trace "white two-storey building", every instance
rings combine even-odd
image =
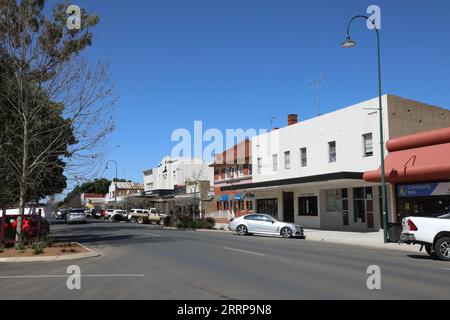
[[[364,172],[377,169],[380,165],[380,133],[378,109],[378,99],[373,99],[298,123],[296,115],[289,115],[289,126],[252,138],[253,181],[249,184],[238,187],[254,195],[256,212],[267,213],[286,221],[298,223],[308,228],[317,228],[356,231],[376,231],[380,229],[381,221],[381,193],[379,184],[368,183],[363,180]],[[386,94],[383,98],[384,112],[383,116],[385,140],[412,133],[445,127],[450,123],[450,110],[428,105]],[[388,214],[395,204],[388,185]],[[228,191],[226,186],[222,191]]]
[[[213,169],[209,167],[209,165],[199,158],[172,158],[168,156],[163,158],[159,165],[155,168],[144,171],[144,185],[145,191],[164,190],[173,190],[177,187],[186,185],[186,181],[210,181],[210,185],[213,185]]]

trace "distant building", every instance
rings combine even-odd
[[[213,169],[208,166],[201,158],[176,158],[164,157],[157,167],[144,171],[144,188],[145,192],[159,190],[174,190],[179,187],[186,185],[186,181],[199,180],[205,180],[210,181],[210,184],[213,185]]]
[[[80,197],[81,203],[82,206],[87,207],[91,207],[100,206],[104,204],[105,202],[106,195],[102,194],[84,193],[82,193]]]
[[[109,187],[109,191],[105,198],[105,203],[114,203],[117,196],[117,202],[119,202],[130,196],[136,196],[141,195],[144,190],[144,186],[142,183],[132,182],[122,182],[118,181],[118,182],[113,181]]]

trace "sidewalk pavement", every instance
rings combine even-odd
[[[393,243],[384,243],[383,229],[379,232],[365,232],[367,233],[359,232],[335,231],[312,229],[304,229],[306,241],[311,241],[329,243],[334,243],[348,245],[361,246],[373,248],[411,252],[419,253],[420,247],[419,245],[412,245]],[[198,229],[195,231],[208,232],[218,232],[229,233],[232,231],[226,230],[206,230]],[[166,228],[169,229],[178,229],[176,228]]]
[[[305,229],[305,235],[307,240],[312,241],[316,241],[361,246],[384,249],[414,252],[418,253],[420,249],[419,245],[414,246],[410,245],[393,243],[384,243],[383,229],[379,232],[362,233],[358,232],[333,231],[310,229]]]

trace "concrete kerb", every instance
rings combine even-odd
[[[101,254],[92,250],[85,246],[79,243],[73,242],[71,243],[78,245],[88,251],[88,252],[72,254],[68,255],[58,256],[45,256],[23,257],[16,257],[0,258],[0,263],[16,263],[37,262],[50,262],[67,261],[85,259],[90,258],[97,257],[101,256]]]
[[[349,239],[340,239],[330,238],[326,236],[317,236],[313,233],[317,232],[320,233],[320,230],[310,230],[306,229],[305,232],[306,237],[305,241],[317,242],[324,243],[329,243],[347,245],[377,249],[382,249],[398,251],[409,252],[419,252],[419,247],[415,246],[406,245],[402,245],[394,243],[387,243],[389,244],[382,243],[366,242],[359,239],[347,240]],[[190,231],[211,232],[230,233],[233,231],[227,230],[201,229],[193,229],[189,228],[181,229],[173,227],[166,227],[163,229],[173,230]]]

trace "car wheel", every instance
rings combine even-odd
[[[292,236],[292,230],[289,228],[286,227],[281,230],[281,236],[284,238],[291,238]]]
[[[239,225],[236,230],[237,230],[237,233],[241,236],[246,236],[248,233],[247,227],[243,225]]]
[[[441,260],[446,261],[450,261],[450,237],[442,237],[435,243],[434,250],[436,256]]]
[[[144,218],[140,217],[137,219],[137,223],[139,224],[143,224],[144,222]]]

